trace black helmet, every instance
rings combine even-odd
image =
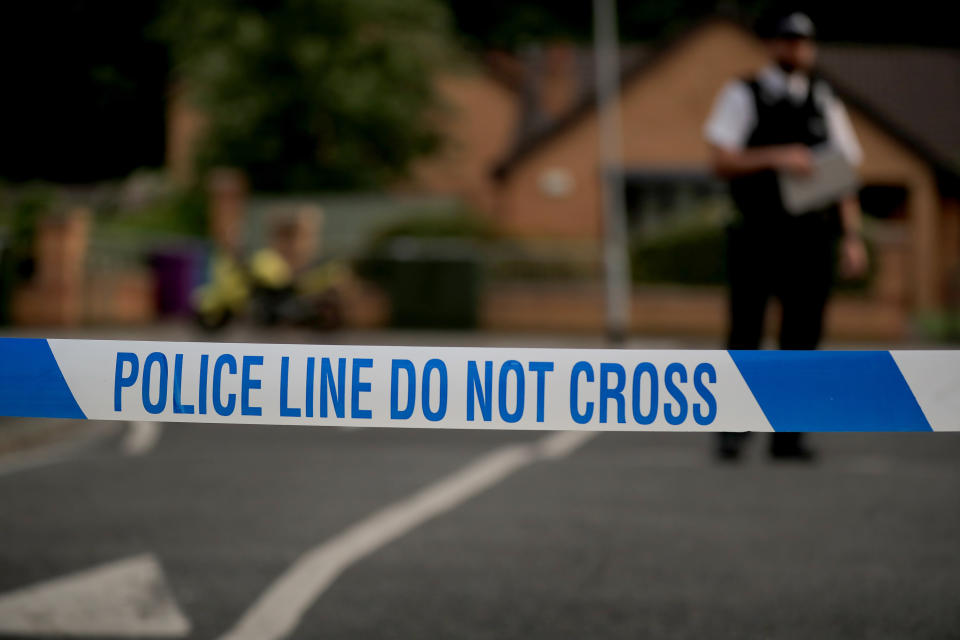
[[[813,21],[805,14],[801,12],[795,12],[781,18],[776,24],[772,35],[774,38],[793,39],[814,39],[816,34]]]

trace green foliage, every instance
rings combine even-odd
[[[720,226],[700,226],[679,230],[650,240],[634,242],[631,247],[631,264],[633,280],[637,282],[692,284],[720,284],[725,282],[725,233]]]
[[[138,235],[145,238],[159,235],[204,236],[207,231],[206,202],[204,194],[200,189],[188,189],[172,191],[150,202],[144,208],[134,211],[119,211],[101,218],[101,228],[108,234],[120,233]]]
[[[438,105],[431,81],[438,64],[449,58],[449,20],[445,8],[434,0],[198,0],[167,0],[157,31],[169,45],[176,71],[209,119],[207,139],[200,156],[201,167],[223,164],[246,169],[255,188],[267,190],[308,190],[376,187],[402,174],[412,159],[433,149],[439,140],[430,123],[431,110]]]
[[[416,213],[402,218],[399,222],[389,225],[375,234],[371,242],[371,250],[377,252],[392,240],[401,237],[437,239],[442,238],[455,238],[481,240],[490,240],[496,237],[495,231],[486,220],[471,212],[464,210],[457,210],[446,214],[430,213],[424,214]]]
[[[57,199],[55,191],[51,186],[41,183],[31,183],[20,189],[10,191],[0,198],[0,218],[7,230],[7,239],[8,245],[17,251],[23,251],[29,253],[32,248],[37,222],[41,215],[50,211],[54,206]]]
[[[0,196],[0,325],[10,322],[10,306],[13,290],[32,275],[34,263],[33,256],[37,224],[41,215],[49,211],[56,202],[55,192],[48,186],[41,183],[33,183],[13,192],[3,192]]]
[[[960,309],[955,308],[937,312],[928,312],[920,314],[915,318],[917,327],[921,335],[930,340],[955,344],[960,344]]]
[[[681,228],[648,240],[633,242],[630,247],[632,278],[634,282],[647,283],[665,283],[691,285],[718,285],[726,283],[726,235],[724,227],[702,224]],[[836,284],[839,291],[862,293],[868,291],[876,273],[878,257],[875,248],[867,237],[867,248],[869,259],[869,270],[863,277],[853,280],[838,278]]]

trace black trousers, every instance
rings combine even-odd
[[[735,225],[728,229],[727,246],[727,272],[729,284],[729,331],[727,345],[729,349],[751,350],[761,348],[766,310],[770,299],[778,299],[782,310],[779,337],[780,349],[801,350],[816,349],[821,339],[825,307],[835,278],[837,233],[836,218],[829,215],[811,214],[806,216],[784,218],[772,225]],[[770,448],[788,451],[800,447],[802,434],[781,432],[773,435]],[[721,434],[719,444],[721,448],[737,450],[742,442],[743,433]]]

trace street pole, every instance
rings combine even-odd
[[[620,69],[615,0],[593,0],[594,20],[595,68],[598,120],[599,118],[599,164],[604,221],[604,239],[603,252],[605,269],[606,315],[606,333],[609,341],[618,345],[625,340],[630,326],[630,268],[627,247],[627,236],[621,138],[622,133],[619,94]]]

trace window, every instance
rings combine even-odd
[[[859,194],[861,206],[865,214],[877,219],[902,219],[906,217],[906,204],[909,190],[900,185],[892,185],[874,184],[862,187]]]

